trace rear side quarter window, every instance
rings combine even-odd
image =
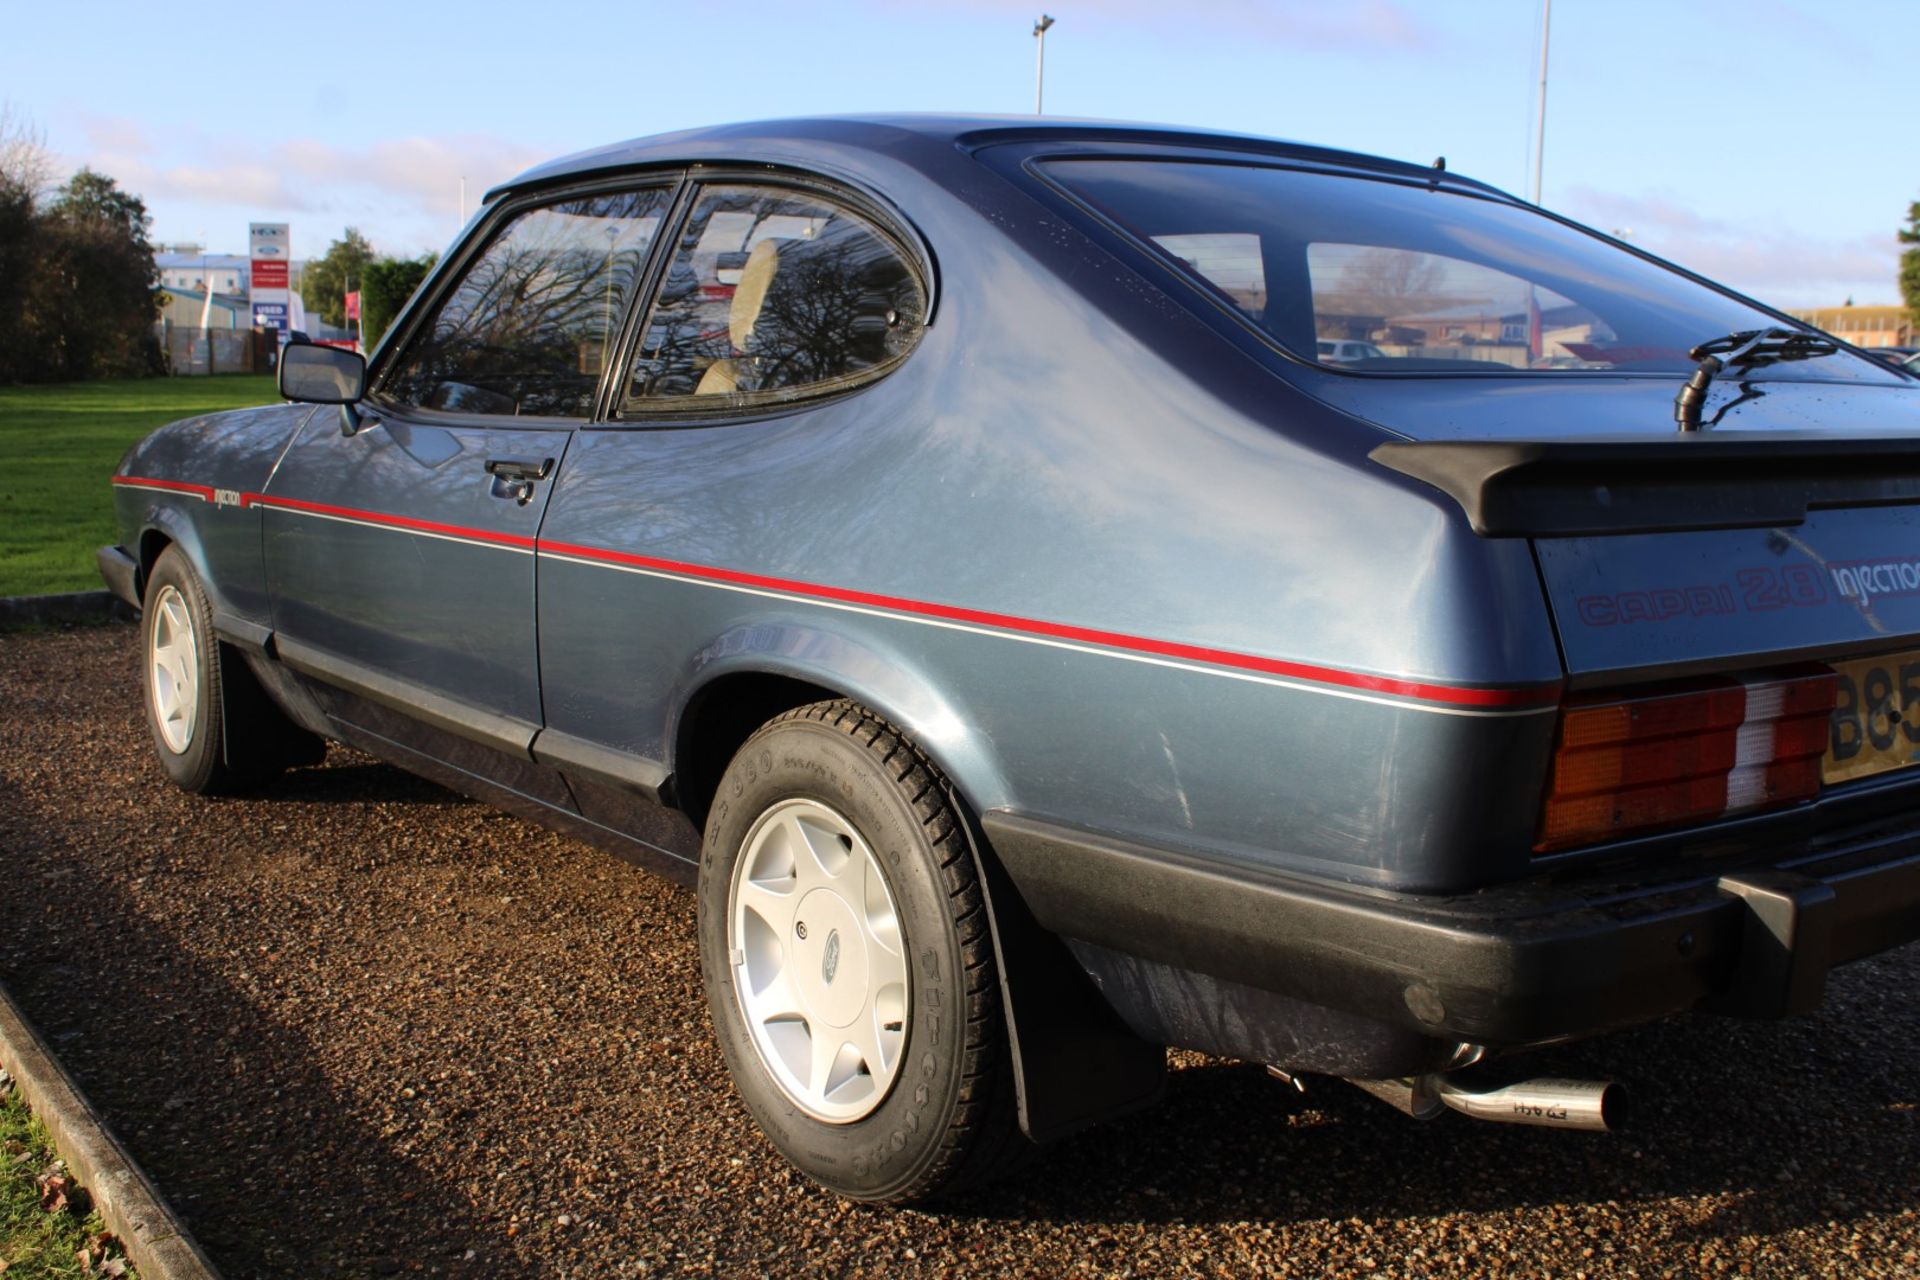
[[[872,220],[827,196],[791,188],[715,184],[699,191],[640,337],[620,408],[622,418],[662,410],[709,410],[770,404],[850,389],[882,375],[899,363],[916,344],[926,323],[928,291],[917,264],[900,244]]]

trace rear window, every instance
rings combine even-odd
[[[1115,224],[1149,244],[1196,283],[1302,359],[1355,373],[1533,373],[1603,370],[1670,374],[1691,372],[1690,347],[1734,331],[1786,325],[1784,321],[1522,206],[1423,185],[1252,165],[1193,160],[1056,160],[1045,171]],[[1843,356],[1765,366],[1746,377],[1804,379],[1878,377],[1865,360]]]

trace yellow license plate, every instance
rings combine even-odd
[[[1823,782],[1831,784],[1920,763],[1920,652],[1909,652],[1870,659],[1831,664],[1840,677],[1822,772]]]

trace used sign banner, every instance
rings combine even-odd
[[[290,224],[251,223],[249,228],[250,298],[255,326],[283,331],[288,327],[290,244]]]

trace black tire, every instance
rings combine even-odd
[[[289,754],[278,726],[257,716],[238,717],[227,714],[229,662],[213,631],[211,606],[192,563],[175,547],[167,547],[156,560],[145,587],[142,621],[143,638],[141,671],[144,713],[160,764],[173,784],[196,794],[236,794],[262,787],[283,772]],[[183,623],[191,645],[192,696],[190,721],[183,727],[177,719],[171,732],[163,722],[155,660],[157,635],[177,635]]]
[[[870,1202],[905,1203],[968,1190],[1019,1166],[1031,1148],[1018,1130],[1010,1052],[984,898],[967,838],[941,773],[903,734],[856,703],[842,700],[805,705],[766,724],[741,747],[722,778],[707,821],[698,893],[702,971],[716,1035],[740,1095],[774,1146],[801,1172],[846,1197]],[[728,943],[731,890],[748,835],[772,807],[795,799],[824,803],[846,819],[875,854],[894,900],[913,989],[899,1071],[877,1106],[863,1118],[841,1123],[823,1121],[801,1109],[773,1075],[750,1034],[737,994]]]

